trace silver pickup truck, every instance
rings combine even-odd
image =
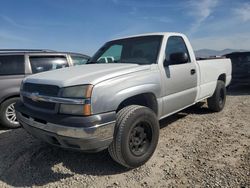
[[[207,98],[208,107],[217,113],[223,109],[226,99],[226,86],[231,82],[231,61],[227,59],[220,59],[196,61],[193,50],[186,36],[178,33],[151,33],[112,40],[101,47],[88,63],[89,64],[79,67],[72,67],[38,74],[27,77],[23,82],[21,88],[21,101],[16,104],[17,117],[22,127],[35,136],[53,145],[62,147],[87,151],[99,151],[107,148],[111,156],[115,161],[128,168],[134,168],[144,164],[153,154],[157,146],[159,135],[159,120]],[[102,60],[109,56],[109,61]]]

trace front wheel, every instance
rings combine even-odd
[[[135,168],[140,166],[146,163],[150,159],[154,152],[156,148],[158,142],[159,134],[159,123],[155,114],[152,110],[146,107],[137,105],[130,105],[120,110],[117,115],[116,128],[114,133],[114,137],[113,141],[109,147],[109,152],[111,156],[115,161],[124,166],[128,168]]]
[[[1,104],[0,111],[0,124],[4,126],[4,127],[11,128],[16,128],[20,127],[20,125],[18,121],[17,122],[16,114],[14,106],[14,104],[20,99],[16,97],[15,98],[11,98],[5,101]]]
[[[218,79],[216,89],[213,95],[209,98],[207,100],[208,105],[209,109],[214,110],[212,111],[218,112],[222,110],[223,110],[224,106],[225,106],[226,98],[226,92],[225,83],[223,81],[219,80]]]

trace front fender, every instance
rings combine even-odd
[[[152,73],[147,71],[147,73],[140,73],[128,75],[113,79],[105,81],[96,85],[93,90],[92,95],[91,104],[92,102],[92,110],[93,114],[95,114],[117,110],[118,106],[126,99],[139,94],[148,93],[152,93],[157,98],[159,98],[161,90],[160,81],[160,76],[156,72]]]

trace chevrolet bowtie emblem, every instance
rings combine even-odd
[[[33,92],[35,93],[31,93],[30,97],[32,101],[33,101],[37,102],[39,99],[39,93],[37,92]]]

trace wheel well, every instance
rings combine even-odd
[[[139,105],[147,107],[154,111],[157,116],[158,112],[158,106],[156,98],[154,94],[150,93],[144,93],[142,94],[136,95],[128,98],[121,102],[116,111],[117,112],[123,108],[130,105]]]
[[[218,79],[219,80],[224,81],[222,82],[226,83],[226,74],[221,74]]]
[[[0,103],[0,105],[7,100],[13,98],[18,97],[19,99],[20,95],[11,95],[13,96],[9,96],[3,99]]]

